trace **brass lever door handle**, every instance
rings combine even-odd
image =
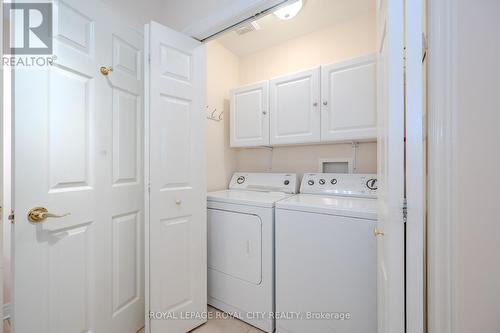
[[[47,208],[41,207],[35,207],[28,212],[27,216],[29,221],[33,223],[39,223],[43,222],[46,218],[61,218],[70,215],[70,213],[62,214],[55,214],[48,212]]]

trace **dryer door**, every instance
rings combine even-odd
[[[248,282],[257,285],[262,282],[262,221],[258,215],[212,209],[208,209],[208,268]]]

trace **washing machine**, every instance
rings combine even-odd
[[[276,333],[377,333],[377,251],[374,231],[377,221],[377,184],[376,175],[366,174],[305,174],[302,180],[300,194],[276,203]]]
[[[248,173],[235,173],[232,178],[228,190],[208,193],[207,211],[208,227],[208,303],[214,307],[230,314],[266,332],[274,332],[274,250],[275,204],[293,195],[298,192],[298,180],[296,174]]]

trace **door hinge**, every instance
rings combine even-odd
[[[427,37],[425,33],[422,33],[422,64],[425,60],[427,55],[428,49],[428,41]]]
[[[148,63],[151,64],[151,54],[148,54]]]
[[[403,223],[407,224],[408,212],[408,207],[407,200],[406,197],[403,201],[402,213],[403,215]]]
[[[151,183],[148,183],[147,188],[148,193],[152,192],[151,191]]]
[[[15,223],[15,215],[13,210],[11,210],[10,214],[8,215],[8,219],[12,225],[13,224]]]

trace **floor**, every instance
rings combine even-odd
[[[239,320],[234,318],[230,318],[228,319],[210,319],[207,323],[190,332],[192,333],[261,333],[264,332]],[[208,307],[208,312],[216,313],[216,312],[220,313],[221,311],[211,307]],[[214,315],[210,317],[217,318],[221,318]],[[144,330],[142,330],[137,333],[144,333]]]

